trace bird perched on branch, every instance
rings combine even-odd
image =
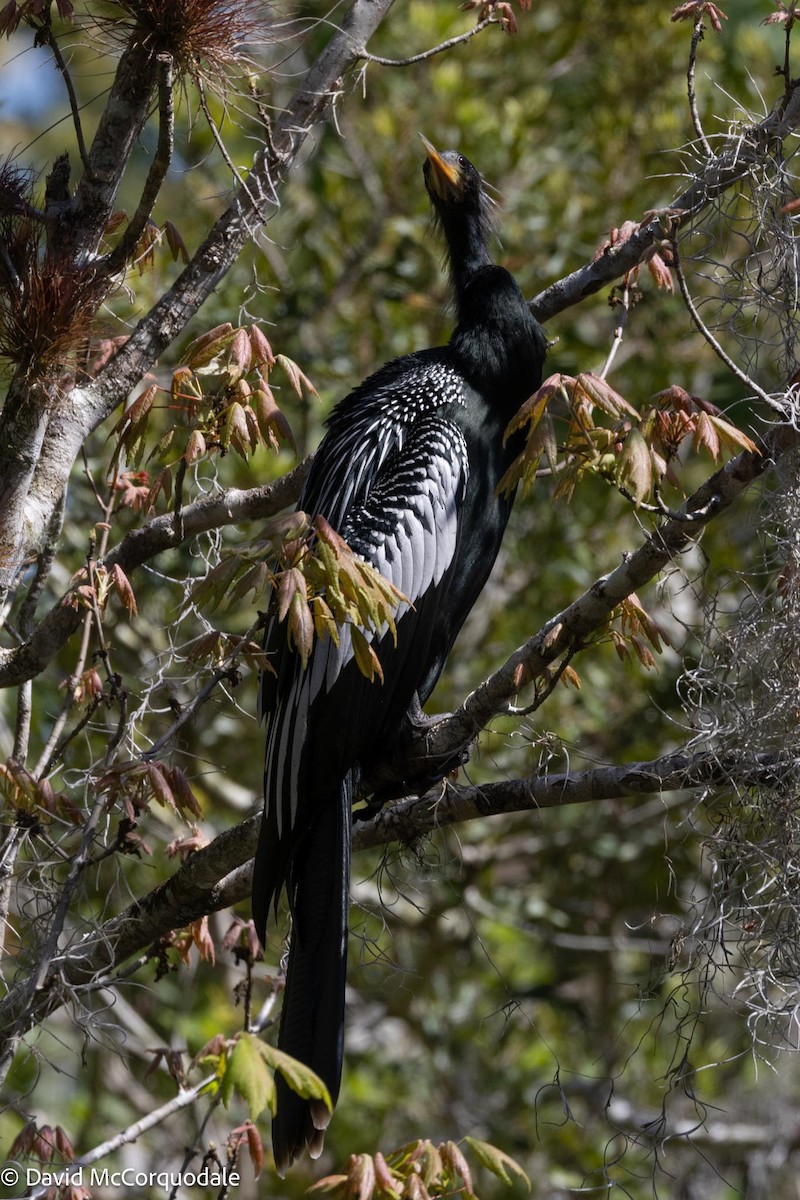
[[[253,909],[256,927],[263,943],[269,911],[286,888],[293,922],[278,1046],[310,1067],[324,1080],[335,1103],[342,1069],[349,892],[351,804],[361,769],[395,736],[410,709],[417,720],[441,673],[457,634],[486,582],[500,546],[514,497],[497,493],[497,485],[520,447],[504,443],[504,432],[515,411],[540,384],[547,341],[510,272],[493,264],[488,250],[492,205],[481,176],[467,159],[452,151],[440,153],[425,139],[424,178],[435,220],[444,237],[457,323],[448,345],[416,352],[386,364],[341,402],[331,416],[298,506],[311,516],[322,515],[352,548],[405,594],[396,616],[396,645],[389,633],[372,639],[384,680],[370,682],[359,669],[345,628],[337,645],[327,635],[316,640],[305,670],[275,618],[268,627],[264,644],[277,673],[263,675],[261,709],[267,720],[264,815],[254,868]],[[304,1148],[318,1157],[330,1115],[323,1101],[301,1099],[279,1078],[273,1141],[276,1165],[281,1174]]]

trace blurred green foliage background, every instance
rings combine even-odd
[[[419,844],[356,858],[346,1078],[321,1165],[300,1164],[286,1181],[244,1182],[236,1195],[294,1197],[353,1152],[387,1150],[415,1137],[482,1137],[514,1155],[534,1179],[534,1195],[560,1198],[577,1193],[708,1198],[796,1196],[796,1163],[771,1151],[771,1135],[797,1107],[799,1080],[790,1056],[758,1075],[747,1028],[733,998],[737,962],[718,960],[708,993],[694,939],[708,884],[704,816],[689,795],[667,795],[475,822]],[[344,84],[334,114],[292,173],[261,244],[249,249],[193,323],[192,337],[222,321],[258,321],[276,349],[298,361],[322,398],[279,395],[302,454],[315,446],[331,405],[382,361],[448,337],[447,295],[422,183],[419,132],[470,157],[498,191],[498,254],[529,296],[590,259],[613,227],[669,202],[684,184],[691,134],[685,76],[692,23],[669,23],[672,4],[619,0],[535,0],[512,38],[493,27],[447,53],[402,69],[368,63]],[[676,687],[684,663],[697,661],[705,603],[721,579],[731,612],[746,588],[738,577],[759,563],[757,496],[717,523],[665,583],[642,598],[674,641],[653,671],[619,660],[608,643],[576,660],[582,690],[560,688],[533,720],[496,720],[465,772],[474,781],[656,757],[686,740],[685,720]],[[194,960],[155,983],[152,964],[79,1014],[62,1014],[38,1032],[10,1075],[0,1122],[1,1152],[30,1113],[65,1127],[81,1153],[175,1094],[165,1070],[145,1076],[155,1046],[196,1051],[215,1034],[235,1032],[242,1021],[231,994],[243,971],[223,953],[215,966]],[[497,570],[461,638],[430,708],[447,711],[544,622],[638,544],[645,519],[604,483],[590,477],[569,504],[555,502],[547,478],[516,505]],[[209,622],[242,633],[255,618],[245,605],[208,618],[186,605],[185,577],[202,574],[222,547],[258,533],[243,528],[164,556],[134,579],[140,617],[111,627],[116,664],[140,709],[134,729],[141,749],[169,726],[171,697],[187,702],[198,683],[184,646]],[[679,298],[660,291],[645,274],[610,381],[636,406],[673,382],[718,404],[747,426],[740,388],[692,329]],[[205,807],[203,829],[210,837],[258,806],[263,747],[255,716],[255,681],[250,675],[232,692],[220,689],[173,750]],[[781,31],[758,24],[774,7],[763,0],[730,0],[721,36],[709,31],[700,47],[698,98],[709,135],[722,135],[733,121],[761,116],[780,93]],[[191,253],[229,196],[230,177],[191,91],[180,100],[179,153],[154,215],[175,222]],[[310,0],[289,10],[274,6],[275,43],[251,49],[267,104],[279,111],[342,11]],[[144,832],[153,855],[100,867],[84,902],[86,921],[115,910],[171,873],[163,847],[184,830],[177,818],[157,809]],[[409,0],[396,5],[369,50],[402,59],[468,28],[475,16],[441,0]],[[549,323],[553,371],[600,370],[617,319],[603,292]],[[3,95],[3,146],[40,173],[72,142],[63,95],[33,114]],[[115,65],[78,27],[64,38],[89,134]],[[160,246],[152,270],[128,281],[107,312],[108,335],[123,334],[180,270]],[[182,1151],[206,1113],[203,1101],[120,1152],[120,1162],[151,1170]],[[97,508],[86,476],[76,476],[70,493],[65,553],[52,580],[54,594],[82,562]],[[199,468],[195,488],[254,485],[282,474],[291,458],[261,451],[246,464],[233,454]],[[232,160],[245,171],[256,144],[233,92],[210,100]],[[75,652],[71,645],[37,685],[34,736],[43,745]],[[98,729],[75,741],[55,785],[70,786],[92,760]],[[119,204],[131,212],[156,138],[148,128]],[[21,31],[9,50],[38,78],[53,70]],[[110,451],[103,430],[86,449],[91,470],[102,480]],[[662,1111],[696,1136],[656,1147]],[[2,696],[0,750],[10,752],[14,698]],[[221,1143],[239,1115],[218,1110],[205,1134]],[[708,475],[711,465],[693,458],[683,468],[686,487]],[[114,540],[141,518],[125,509],[114,517]],[[511,1194],[483,1178],[481,1196]],[[165,380],[185,341],[159,365]],[[229,922],[224,913],[210,922],[218,940]]]

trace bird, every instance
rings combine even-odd
[[[385,630],[372,635],[384,680],[369,681],[358,668],[346,626],[340,631],[338,645],[326,634],[316,639],[305,669],[274,614],[265,627],[265,651],[275,671],[263,672],[259,704],[267,725],[263,814],[253,874],[253,918],[264,946],[268,919],[285,889],[292,920],[278,1047],[307,1065],[325,1082],[334,1105],[340,1088],[343,1061],[352,807],[362,773],[407,721],[418,724],[457,635],[489,576],[511,511],[513,496],[497,487],[520,448],[518,437],[503,439],[510,419],[540,384],[548,341],[510,271],[492,262],[493,208],[483,177],[466,157],[454,150],[440,152],[424,137],[423,176],[435,223],[443,237],[456,323],[448,344],[413,352],[383,365],[334,407],[297,506],[311,517],[322,516],[350,547],[398,588],[403,597],[395,614],[396,640]],[[279,1076],[272,1135],[275,1164],[281,1176],[303,1150],[318,1158],[331,1114],[324,1101],[299,1097]]]

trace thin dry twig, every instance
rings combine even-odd
[[[490,25],[500,23],[495,15],[489,15],[467,31],[453,37],[430,49],[402,59],[392,59],[372,54],[363,49],[359,52],[359,57],[366,61],[389,67],[405,67],[423,61],[468,41]]]

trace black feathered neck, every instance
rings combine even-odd
[[[504,399],[516,406],[538,387],[547,347],[546,334],[531,313],[527,303],[513,276],[504,268],[490,263],[473,271],[456,296],[458,321],[450,342],[468,376],[479,386],[508,389]]]
[[[447,151],[440,157],[455,174],[457,181],[451,188],[437,189],[431,177],[432,168],[430,162],[425,163],[424,176],[433,211],[434,220],[446,243],[446,260],[457,309],[461,294],[474,274],[492,263],[488,245],[495,233],[493,215],[494,203],[486,193],[485,184],[480,174],[468,160],[454,151]]]

